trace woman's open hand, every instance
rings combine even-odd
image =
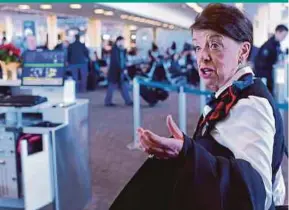
[[[164,159],[173,158],[178,156],[183,146],[183,135],[181,131],[173,120],[171,116],[167,116],[167,126],[173,138],[161,137],[149,130],[146,130],[142,128],[139,128],[138,131],[139,136],[141,145],[148,154],[156,156],[157,158]]]

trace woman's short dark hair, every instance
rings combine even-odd
[[[196,17],[195,22],[191,27],[192,32],[195,30],[212,30],[223,35],[228,37],[234,40],[239,43],[247,41],[251,44],[251,50],[253,45],[253,27],[251,21],[237,8],[233,6],[217,3],[215,4],[210,4],[204,8],[204,10]]]

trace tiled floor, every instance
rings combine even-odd
[[[85,210],[108,210],[109,206],[119,192],[134,173],[144,161],[147,156],[139,151],[132,151],[126,148],[127,144],[131,142],[133,138],[133,111],[132,107],[126,107],[118,92],[116,93],[114,102],[119,104],[119,106],[111,108],[104,107],[103,103],[105,94],[105,90],[96,90],[98,91],[82,94],[78,97],[90,99],[90,118],[91,154],[91,164],[93,192],[92,201]],[[155,107],[151,108],[147,106],[145,102],[142,102],[142,110],[141,114],[143,127],[148,128],[157,133],[165,136],[169,135],[165,123],[165,119],[168,114],[172,114],[175,120],[178,120],[178,99],[176,94],[171,94],[168,100],[160,103]],[[198,118],[199,113],[198,96],[189,95],[187,101],[188,115],[188,134],[192,135]],[[283,169],[286,176],[286,184],[288,179],[287,174],[288,169],[287,167],[288,163],[285,159]]]

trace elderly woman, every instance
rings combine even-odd
[[[239,10],[234,7],[221,4],[210,4],[203,11],[192,26],[193,40],[196,50],[199,74],[208,89],[213,91],[214,95],[204,108],[204,113],[200,118],[193,138],[184,135],[176,125],[170,116],[167,119],[167,125],[172,135],[171,138],[161,137],[151,131],[140,128],[138,132],[142,146],[146,152],[152,155],[139,170],[117,198],[111,207],[111,210],[121,209],[126,210],[194,210],[253,210],[275,209],[276,205],[284,204],[285,188],[280,166],[284,151],[284,140],[281,116],[271,95],[261,81],[255,78],[252,69],[246,64],[253,42],[253,31],[251,22]]]

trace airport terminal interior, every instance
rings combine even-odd
[[[193,135],[210,92],[206,89],[198,72],[196,47],[192,41],[191,26],[196,18],[208,4],[203,3],[49,3],[0,3],[0,209],[18,209],[34,210],[38,209],[69,210],[108,210],[115,199],[136,172],[148,158],[148,154],[141,150],[137,128],[142,127],[150,130],[161,136],[170,136],[166,123],[167,116],[171,115],[182,131],[189,136]],[[226,3],[237,8],[247,15],[253,25],[253,48],[247,63],[254,69],[255,59],[264,43],[276,34],[276,27],[280,25],[287,30],[280,42],[277,59],[272,68],[273,77],[259,76],[266,86],[271,83],[270,90],[282,117],[286,147],[288,140],[288,55],[289,39],[287,35],[288,29],[288,3]],[[281,165],[287,193],[288,179],[288,158],[285,154]],[[123,72],[119,76],[111,73],[113,68],[121,68]],[[288,194],[286,193],[284,204],[288,204]]]

